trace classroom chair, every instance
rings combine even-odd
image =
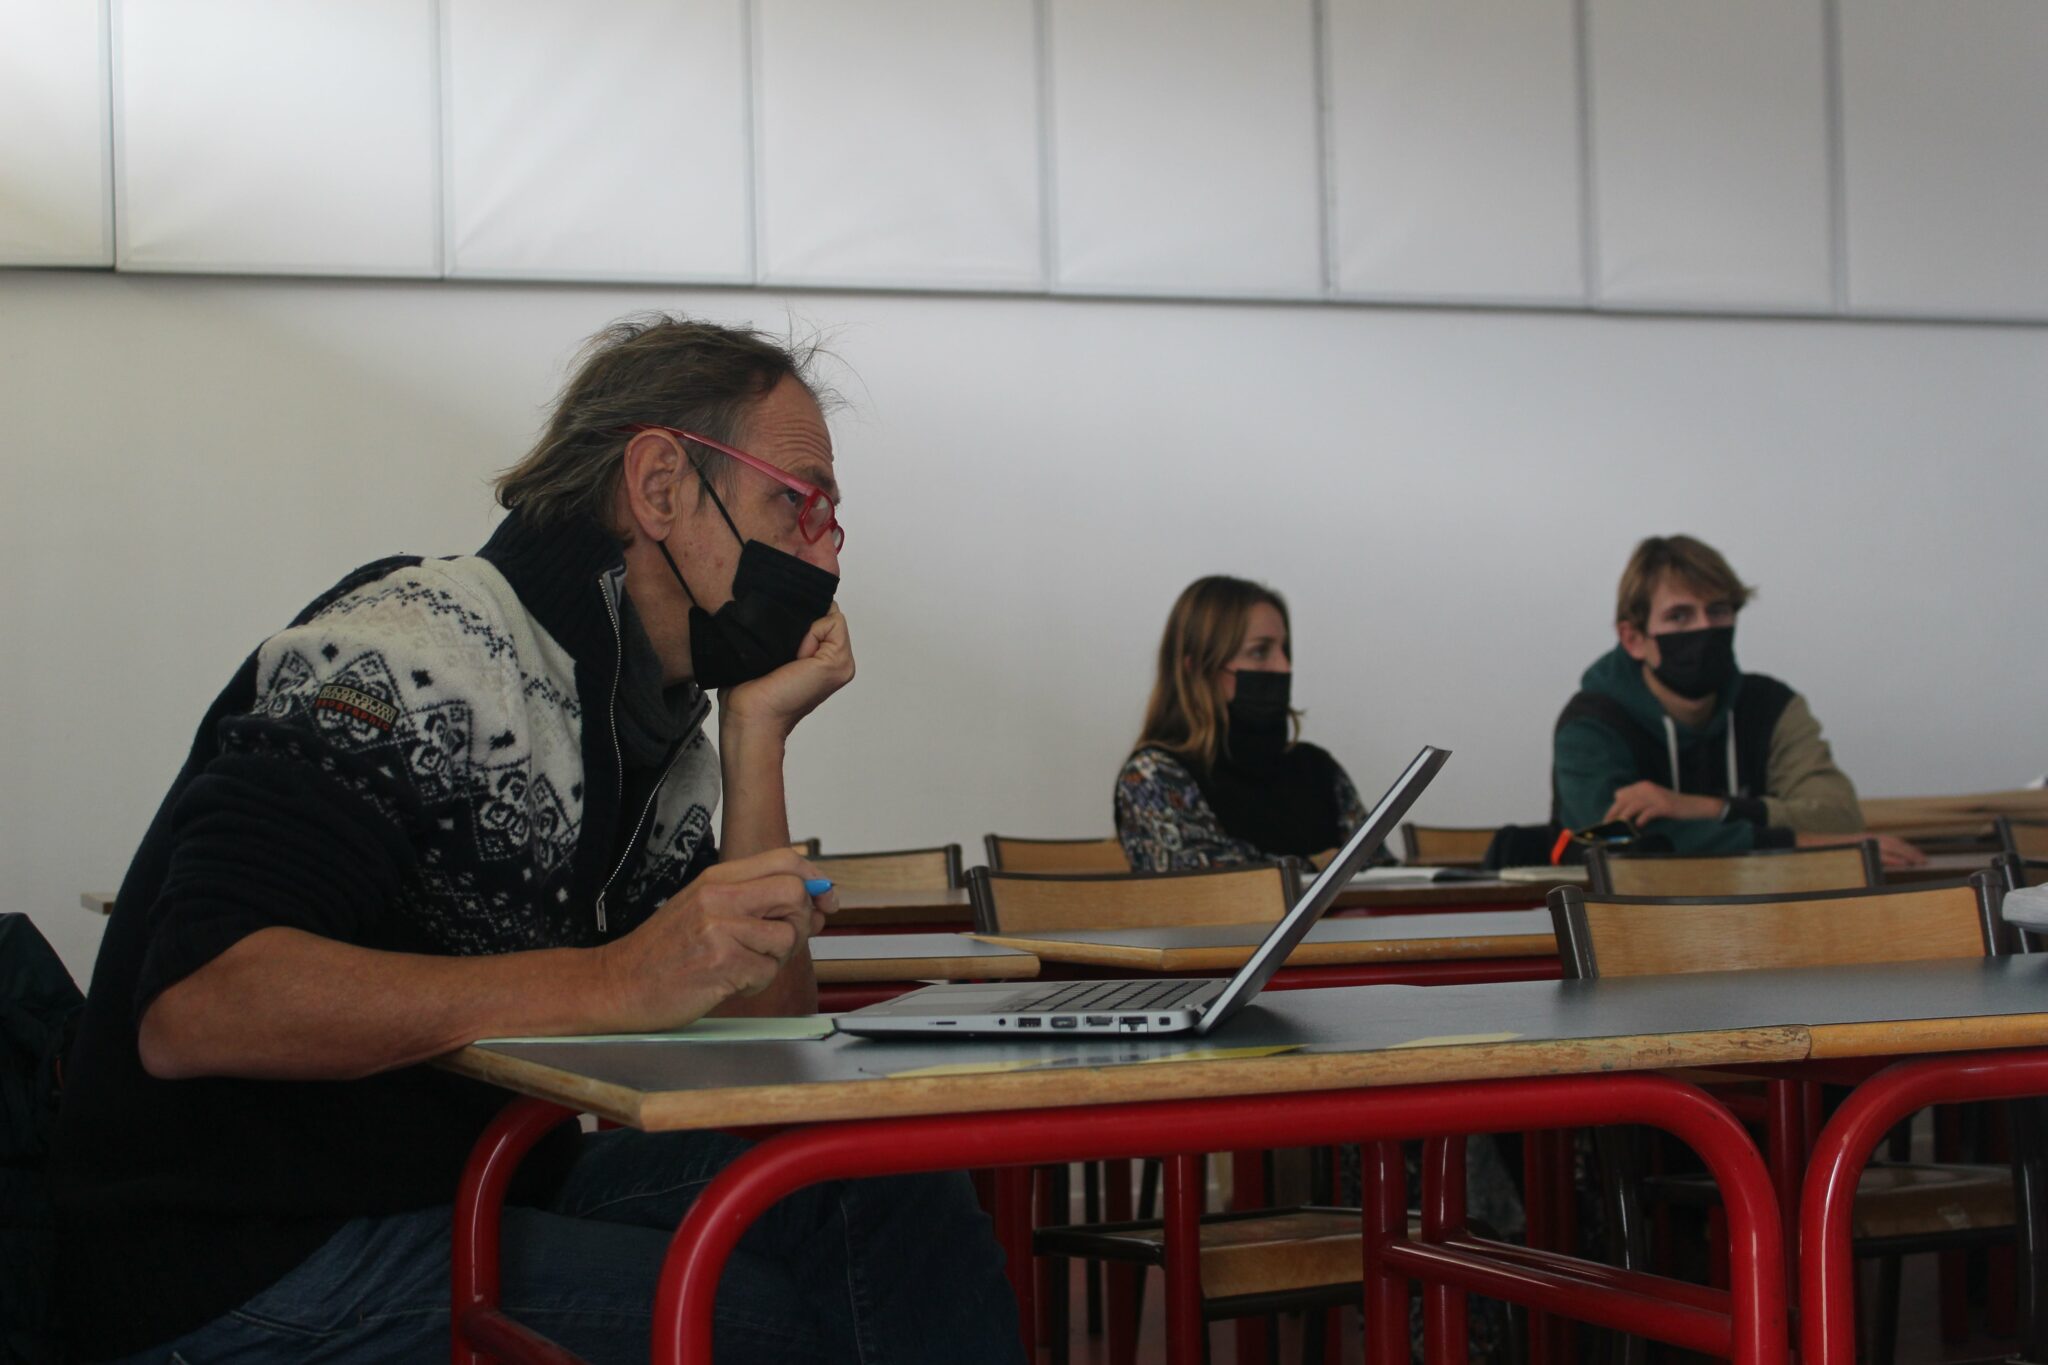
[[[1359,1211],[1316,1205],[1204,1214],[1197,1267],[1170,1266],[1165,1257],[1163,1220],[1149,1216],[1150,1197],[1140,1197],[1139,1218],[1100,1222],[1091,1198],[1082,1224],[1043,1226],[1034,1234],[1037,1253],[1055,1260],[1051,1304],[1062,1304],[1059,1268],[1069,1259],[1161,1268],[1166,1275],[1192,1274],[1199,1280],[1206,1321],[1338,1307],[1356,1300],[1362,1264]],[[1050,874],[971,869],[967,878],[979,933],[1001,933],[1275,922],[1299,896],[1299,867],[1292,860],[1239,867],[1153,874]],[[1136,1285],[1112,1281],[1109,1319],[1111,1360],[1133,1360],[1140,1300]],[[1054,1321],[1047,1332],[1054,1344],[1065,1341],[1064,1325]],[[1057,1179],[1050,1194],[1053,1208],[1065,1207]],[[1149,1191],[1156,1174],[1148,1163],[1144,1182]]]
[[[2048,820],[2025,820],[2001,816],[1996,823],[1999,841],[2004,853],[2018,859],[2029,861],[2048,861]]]
[[[1077,839],[1042,839],[1020,838],[989,833],[984,838],[989,869],[1005,872],[1073,873],[1128,873],[1132,869],[1117,837]]]
[[[932,848],[823,855],[811,854],[811,862],[840,888],[865,891],[955,891],[964,885],[961,846],[954,843]]]
[[[1987,872],[1958,884],[1765,895],[1644,897],[1586,893],[1570,886],[1551,891],[1549,903],[1566,979],[1900,962],[1999,955],[2005,942],[1998,910],[2004,884]],[[1870,1338],[1870,1359],[1888,1365],[1895,1348],[1900,1255],[2006,1241],[2015,1233],[2014,1172],[2002,1167],[1886,1162],[1868,1167],[1854,1208],[1855,1248],[1860,1257],[1881,1257],[1876,1327]],[[1599,1146],[1613,1251],[1623,1268],[1641,1269],[1647,1253],[1641,1210],[1645,1183],[1627,1146],[1611,1139]],[[1708,1207],[1714,1199],[1712,1183],[1690,1176],[1660,1179],[1659,1194]],[[1624,1359],[1640,1358],[1640,1338],[1625,1342]]]
[[[1592,848],[1588,852],[1589,887],[1593,894],[1646,897],[1772,895],[1882,886],[1881,860],[1874,839],[1855,843],[1820,848],[1759,850],[1731,855],[1640,853]]]
[[[1244,866],[1161,873],[1063,873],[1019,872],[978,867],[967,873],[977,933],[1022,933],[1066,929],[1117,929],[1276,922],[1299,896],[1298,865],[1285,860]]]
[[[1453,827],[1425,826],[1405,821],[1401,827],[1405,863],[1412,866],[1480,866],[1500,827]]]
[[[790,846],[793,850],[807,857],[817,857],[820,852],[820,841],[816,836],[801,840],[793,840]]]

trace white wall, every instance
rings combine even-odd
[[[1371,788],[1426,739],[1458,751],[1418,814],[1442,823],[1537,819],[1546,812],[1549,725],[1581,668],[1608,644],[1612,584],[1638,535],[1684,528],[1717,543],[1762,591],[1738,634],[1741,660],[1806,690],[1849,772],[1869,794],[2004,788],[2048,770],[2039,720],[2048,638],[2032,626],[2048,518],[2048,329],[946,297],[896,297],[0,272],[0,561],[5,573],[0,833],[12,908],[30,909],[83,978],[100,930],[76,895],[115,886],[207,703],[250,647],[351,565],[389,552],[464,552],[493,521],[486,479],[529,441],[579,339],[618,314],[656,305],[781,328],[791,316],[832,330],[853,408],[834,419],[849,532],[843,594],[862,668],[854,686],[804,725],[793,753],[792,827],[841,850],[978,839],[988,829],[1049,836],[1107,831],[1110,779],[1135,730],[1157,631],[1177,589],[1202,572],[1228,571],[1270,580],[1293,600],[1307,728]]]

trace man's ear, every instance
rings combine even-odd
[[[681,514],[683,475],[688,467],[679,441],[665,432],[646,431],[634,434],[622,457],[620,492],[625,529],[653,541],[665,540]]]
[[[1616,621],[1616,629],[1619,642],[1624,651],[1633,659],[1642,662],[1646,661],[1653,646],[1648,635],[1631,622],[1624,619]]]

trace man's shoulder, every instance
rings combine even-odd
[[[1769,675],[1745,672],[1742,676],[1741,693],[1737,700],[1737,709],[1763,716],[1774,722],[1800,695],[1786,683]]]

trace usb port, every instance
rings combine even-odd
[[[1119,1023],[1126,1026],[1143,1026],[1146,1022],[1146,1016],[1123,1016],[1119,1019]]]
[[[1019,1029],[1034,1029],[1042,1027],[1042,1020],[1034,1017],[1020,1016],[1016,1022]]]
[[[1055,1029],[1072,1029],[1078,1027],[1074,1016],[1052,1016],[1051,1021],[1051,1027]]]
[[[1086,1023],[1091,1026],[1110,1026],[1114,1021],[1114,1016],[1086,1016]]]

